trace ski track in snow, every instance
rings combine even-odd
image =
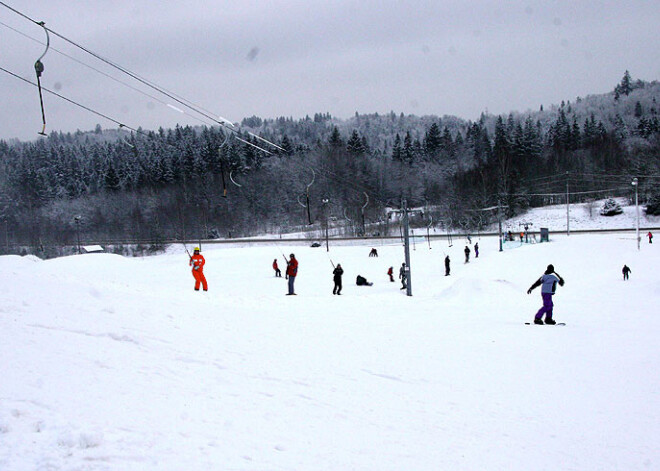
[[[658,306],[660,298],[657,269],[660,258],[656,244],[643,243],[640,252],[629,234],[553,236],[550,244],[509,244],[498,254],[497,238],[472,236],[481,248],[480,257],[464,265],[462,250],[467,242],[457,236],[451,249],[444,240],[418,245],[412,253],[412,299],[387,279],[387,267],[399,268],[404,256],[400,244],[378,245],[379,258],[368,258],[368,245],[312,248],[282,244],[246,248],[206,247],[209,293],[192,292],[193,281],[182,246],[159,256],[132,260],[102,253],[42,261],[30,257],[0,256],[0,372],[0,470],[326,470],[349,469],[396,470],[529,470],[639,470],[660,468],[660,455],[655,438],[660,431],[660,381],[654,372],[660,359]],[[555,318],[568,324],[561,329],[525,327],[541,304],[540,291],[525,292],[551,262],[566,281],[555,297]],[[295,297],[286,297],[286,280],[273,278],[270,263],[282,253],[295,253],[301,262]],[[328,255],[346,271],[342,296],[332,296],[332,269]],[[355,287],[357,273],[374,282],[372,287]],[[444,255],[452,257],[452,276],[444,277]],[[620,279],[624,262],[633,269],[629,281]]]

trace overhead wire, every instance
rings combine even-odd
[[[234,134],[236,139],[272,156],[271,152],[245,140],[237,136],[239,132],[232,124],[230,127],[231,122],[220,116],[216,118],[210,114],[211,112],[192,102],[169,91],[129,70],[98,54],[57,32],[16,9],[8,5],[4,2],[0,0],[0,5],[8,9],[27,20],[37,25],[41,26],[47,31],[58,37],[66,42],[125,74],[137,81],[153,89],[166,96],[187,108],[203,116]],[[284,150],[283,148],[271,142],[252,133],[247,133],[253,137],[263,141],[280,150]]]
[[[111,80],[164,105],[171,107],[169,103],[130,84],[115,77],[78,59],[53,47],[49,49],[81,65],[102,75]],[[0,25],[5,27],[24,37],[44,46],[46,44],[31,36],[0,21]],[[208,120],[203,119],[188,112],[177,108],[175,110],[188,116],[206,125],[213,125],[213,123]]]

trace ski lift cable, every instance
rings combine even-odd
[[[85,110],[114,123],[119,126],[127,128],[134,132],[147,136],[146,134],[111,117],[79,103],[45,87],[40,87],[45,91],[66,101]],[[36,87],[38,86],[37,84],[0,66],[0,70],[20,80]]]
[[[54,47],[50,47],[50,50],[67,58],[76,63],[96,72],[113,81],[122,85],[155,101],[171,108],[172,106],[160,98],[154,95],[148,93],[97,68],[85,63],[70,55],[65,53]],[[45,45],[43,42],[24,33],[0,21],[0,25],[5,27],[39,44]],[[175,108],[175,110],[189,117],[207,125],[214,125],[214,123],[194,115],[184,110]]]
[[[43,22],[38,22],[21,12],[0,1],[0,4],[22,17],[42,27],[47,31],[101,61],[127,75],[139,82],[151,88],[168,97],[191,110],[207,118],[237,135],[239,131],[228,125],[226,119],[220,117],[216,118],[203,109],[198,105],[169,91],[125,68],[79,44],[74,41],[51,29],[46,27]],[[271,154],[267,150],[243,140],[246,143],[262,151]],[[265,139],[260,138],[265,142],[275,147],[280,147]]]

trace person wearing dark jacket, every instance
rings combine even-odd
[[[450,274],[450,259],[448,255],[445,258],[444,262],[445,266],[445,276],[449,276]]]
[[[624,281],[629,279],[629,273],[631,273],[631,269],[626,265],[624,263],[624,266],[622,270],[623,275],[623,279]]]
[[[358,275],[356,279],[356,285],[361,286],[372,286],[373,284],[372,282],[368,282],[366,278],[365,278],[360,275]]]
[[[545,324],[556,324],[552,317],[553,313],[553,305],[552,296],[555,294],[557,282],[561,286],[565,285],[564,279],[554,272],[554,266],[550,264],[542,276],[528,289],[527,294],[531,294],[532,290],[539,286],[542,286],[542,293],[543,305],[535,315],[534,324],[543,324],[543,316],[545,313]]]
[[[464,252],[465,254],[465,263],[469,263],[470,252],[471,252],[468,246],[465,246]]]
[[[401,290],[408,288],[407,287],[406,279],[407,281],[406,263],[404,261],[399,271],[399,278],[401,281],[402,285]]]
[[[344,272],[339,262],[333,271],[333,278],[334,282],[333,295],[341,295],[342,285],[342,276]]]

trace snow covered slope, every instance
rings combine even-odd
[[[378,245],[379,258],[368,258],[369,246],[314,248],[287,245],[244,248],[214,247],[204,251],[210,292],[195,292],[183,247],[160,256],[134,260],[106,254],[81,255],[45,261],[11,256],[0,257],[0,471],[67,470],[478,470],[636,470],[660,468],[660,381],[655,371],[660,360],[660,288],[658,282],[659,248],[645,242],[640,253],[631,234],[589,235],[554,236],[549,244],[515,245],[499,254],[496,237],[478,239],[482,255],[464,265],[462,251],[466,242],[418,244],[412,254],[412,298],[385,276],[389,265],[397,270],[404,258],[401,245]],[[567,281],[555,297],[555,318],[567,326],[526,326],[541,303],[539,289],[528,296],[525,292],[550,262]],[[301,263],[295,296],[285,296],[285,280],[274,278],[270,265],[275,257],[283,264],[281,253],[294,252]],[[345,268],[343,296],[332,296],[332,268],[328,255]],[[356,287],[357,273],[374,282],[374,287]],[[452,275],[444,277],[444,254],[451,255]],[[633,269],[629,282],[620,279],[624,262]]]

